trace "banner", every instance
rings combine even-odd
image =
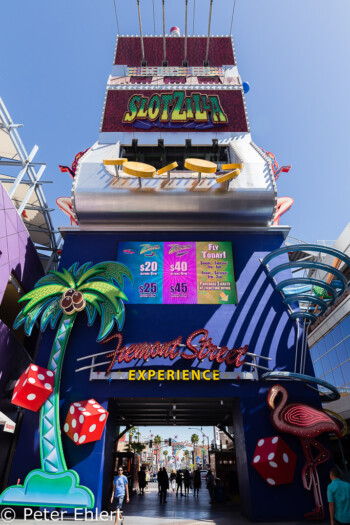
[[[131,241],[129,242],[119,242],[117,260],[129,268],[133,276],[134,282],[133,287],[128,281],[125,285],[125,292],[130,304],[237,304],[236,284],[234,274],[232,247],[230,242],[161,242],[143,243]]]

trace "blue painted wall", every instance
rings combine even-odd
[[[126,305],[126,319],[123,333],[124,343],[147,341],[168,341],[180,335],[185,339],[193,331],[199,328],[207,328],[215,344],[239,347],[248,344],[249,351],[272,358],[270,369],[292,370],[294,366],[295,323],[289,319],[279,293],[275,292],[258,259],[283,245],[282,233],[267,233],[183,233],[179,234],[151,233],[77,233],[67,234],[61,261],[61,268],[68,268],[74,263],[97,262],[116,259],[118,240],[153,241],[232,241],[239,305]],[[296,438],[283,436],[299,457],[294,484],[280,487],[270,487],[250,466],[256,444],[259,438],[277,435],[269,420],[269,410],[266,404],[268,385],[260,382],[219,381],[215,382],[169,382],[89,381],[89,372],[74,372],[82,364],[77,362],[77,358],[109,349],[96,343],[99,326],[98,318],[93,327],[88,327],[85,312],[78,316],[67,350],[61,385],[61,423],[65,420],[69,405],[75,401],[94,398],[106,408],[110,397],[231,397],[238,400],[238,414],[236,418],[237,434],[241,431],[241,461],[240,473],[241,489],[250,492],[244,510],[251,519],[262,520],[297,519],[313,508],[312,494],[302,489],[301,472],[303,461],[300,444]],[[77,446],[63,434],[63,444],[68,465],[79,473],[82,484],[91,488],[96,497],[96,505],[101,509],[106,503],[108,471],[104,473],[106,432],[99,442]],[[12,472],[13,481],[24,477],[28,469],[28,454],[39,465],[38,451],[33,438],[37,417],[32,415],[27,417],[22,431]],[[312,391],[300,384],[288,385],[291,401],[302,401],[317,406],[319,402]],[[43,338],[38,364],[46,366],[55,331],[48,331]],[[307,361],[307,373],[313,374],[311,360]],[[326,476],[327,469],[322,466],[320,474]],[[157,360],[150,360],[150,366],[154,369]],[[274,502],[274,506],[266,505],[267,500]],[[281,262],[287,260],[287,256],[281,256]],[[173,366],[182,367],[180,361]],[[291,501],[298,501],[298,505],[292,505]],[[166,363],[162,359],[158,365]]]

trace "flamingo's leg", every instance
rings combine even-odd
[[[303,450],[306,460],[306,464],[303,469],[302,476],[304,486],[308,491],[312,488],[315,501],[315,510],[306,514],[305,513],[305,518],[315,520],[320,520],[324,518],[324,510],[317,469],[317,465],[329,459],[329,451],[314,439],[303,439],[302,442]],[[319,450],[318,456],[314,457],[311,448],[312,446]]]

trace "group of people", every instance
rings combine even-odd
[[[160,502],[166,502],[166,497],[170,484],[173,494],[176,490],[176,496],[180,493],[181,496],[188,496],[190,492],[190,488],[193,488],[193,495],[198,497],[200,489],[202,484],[200,467],[198,467],[195,471],[191,472],[187,469],[182,470],[172,471],[169,478],[168,473],[164,467],[159,470],[157,477],[160,497]],[[206,479],[211,504],[214,501],[215,479],[211,471],[209,469]]]
[[[330,469],[330,476],[331,482],[328,487],[327,492],[327,497],[329,505],[330,517],[331,525],[350,525],[350,484],[341,480],[341,474],[337,468]],[[178,471],[173,470],[170,476],[170,482],[166,468],[162,467],[157,474],[160,502],[166,503],[167,492],[170,484],[174,493],[176,488],[176,495],[180,492],[181,496],[185,496],[189,494],[189,489],[192,487],[194,491],[194,496],[198,495],[199,490],[201,487],[201,472],[199,468],[191,473],[188,470]],[[116,511],[116,522],[122,517],[121,510],[124,499],[129,503],[128,479],[123,473],[123,468],[118,466],[118,475],[114,478],[111,502],[112,504],[115,497]],[[215,479],[213,474],[209,468],[206,478],[207,487],[210,497],[210,502],[213,503],[215,495]],[[147,482],[145,469],[143,467],[139,473],[139,481],[140,491],[144,492],[145,487]]]

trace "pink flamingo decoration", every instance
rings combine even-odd
[[[306,462],[302,472],[302,478],[305,489],[309,490],[313,489],[313,493],[316,507],[314,511],[305,514],[305,518],[312,519],[324,519],[324,510],[317,468],[318,465],[325,462],[329,459],[330,455],[329,451],[314,438],[325,432],[332,432],[341,437],[341,429],[337,422],[327,414],[322,411],[304,404],[287,404],[288,398],[287,390],[283,386],[276,384],[270,389],[267,399],[268,406],[272,410],[270,418],[274,427],[278,430],[298,437],[301,441]],[[312,446],[318,450],[318,455],[314,457],[312,451]]]

